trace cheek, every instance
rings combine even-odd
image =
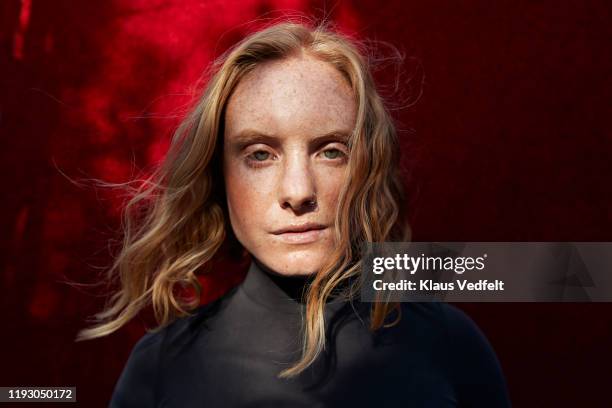
[[[342,167],[340,168],[325,168],[321,170],[317,176],[318,180],[318,196],[320,201],[323,200],[325,207],[331,211],[337,203],[340,192],[347,181],[347,167]]]
[[[271,195],[269,189],[270,177],[267,178],[246,169],[242,169],[240,163],[232,163],[225,171],[225,183],[227,198],[227,203],[231,222],[236,234],[247,234],[252,233],[253,228],[264,220],[263,216],[268,206]]]

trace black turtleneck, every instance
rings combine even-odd
[[[308,287],[314,276],[304,275],[293,275],[289,276],[278,274],[266,268],[266,267],[253,258],[253,261],[256,265],[257,269],[261,270],[272,282],[278,288],[289,298],[296,302],[304,304],[305,300],[305,294]]]
[[[368,303],[332,301],[325,306],[327,346],[313,365],[293,379],[278,379],[278,374],[300,358],[302,321],[305,306],[301,296],[310,277],[285,277],[267,271],[255,261],[251,265],[243,283],[215,302],[199,307],[192,316],[181,318],[159,331],[146,334],[134,347],[112,395],[110,407],[424,407],[506,407],[510,405],[503,376],[497,359],[489,343],[470,318],[455,307],[442,303],[402,303],[402,319],[398,325],[371,333],[368,329]]]

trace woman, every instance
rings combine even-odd
[[[419,304],[362,303],[357,299],[362,242],[405,241],[410,232],[400,208],[404,197],[398,173],[399,149],[393,124],[377,93],[366,62],[356,45],[333,31],[284,22],[250,35],[219,60],[198,105],[177,131],[165,161],[127,206],[125,245],[116,262],[122,286],[108,309],[99,315],[100,325],[82,332],[81,338],[99,337],[115,331],[151,303],[161,328],[147,334],[136,344],[113,393],[111,406],[208,406],[472,406],[493,407],[509,405],[503,377],[493,350],[473,322],[457,309],[443,303]],[[196,307],[197,299],[185,299],[179,291],[190,286],[200,293],[196,274],[209,267],[217,255],[233,248],[244,249],[252,261],[244,282],[211,304]]]

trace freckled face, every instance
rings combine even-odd
[[[258,260],[274,272],[285,275],[302,275],[316,273],[335,246],[332,229],[339,191],[346,181],[348,151],[346,142],[354,127],[356,115],[356,106],[351,88],[340,72],[327,63],[306,55],[260,64],[241,80],[230,97],[226,108],[223,157],[224,177],[230,221],[235,235],[244,247]]]

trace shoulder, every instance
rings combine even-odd
[[[115,386],[109,406],[112,407],[123,407],[144,405],[149,406],[154,406],[154,393],[159,355],[164,334],[163,330],[145,334],[133,347],[123,370]]]
[[[409,328],[416,322],[425,327],[426,326],[435,331],[437,336],[442,336],[447,346],[464,348],[465,346],[489,349],[490,345],[482,331],[472,319],[467,314],[457,307],[443,302],[405,302],[400,304],[401,310],[401,324]]]
[[[452,379],[460,401],[471,406],[506,407],[510,405],[505,379],[499,361],[493,348],[483,332],[467,314],[457,307],[444,303],[437,303],[440,315],[446,329],[447,358]]]
[[[463,311],[456,306],[445,303],[437,303],[442,321],[443,321],[447,332],[449,342],[456,345],[462,342],[469,344],[472,343],[486,343],[487,346],[490,346],[484,334],[471,317],[470,317]]]
[[[454,390],[455,396],[459,406],[486,407],[509,407],[510,403],[505,380],[500,363],[493,348],[485,335],[472,318],[456,306],[441,302],[408,302],[400,304],[401,308],[400,330],[408,336],[417,329],[419,337],[426,339],[428,344],[435,350]]]
[[[115,386],[110,403],[110,407],[154,406],[156,401],[155,392],[158,387],[158,376],[164,360],[170,357],[173,353],[189,344],[191,339],[198,334],[223,306],[226,300],[232,295],[233,291],[229,291],[227,295],[208,304],[199,306],[187,316],[179,318],[167,325],[147,333],[140,338],[133,347],[123,370]]]

